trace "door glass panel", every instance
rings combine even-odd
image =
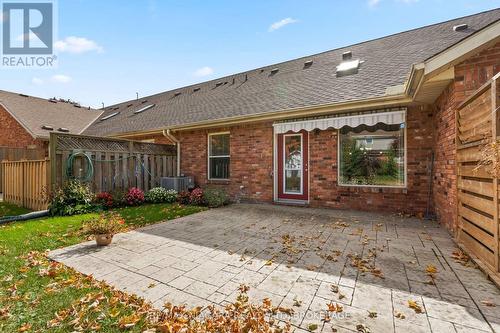
[[[284,187],[286,193],[302,193],[302,152],[301,135],[294,135],[292,136],[285,136],[284,141]]]

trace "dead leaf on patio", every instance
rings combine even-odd
[[[356,327],[357,332],[364,333],[370,333],[371,331],[370,332],[369,328],[362,324],[358,324]]]
[[[423,313],[422,307],[417,303],[417,301],[412,300],[408,300],[408,307],[412,309],[417,313]]]
[[[484,300],[480,302],[482,303],[482,304],[488,307],[496,307],[496,304],[492,302],[487,300]]]
[[[239,286],[239,290],[241,293],[245,293],[249,291],[250,289],[250,287],[244,284],[242,284]]]
[[[309,265],[305,267],[307,268],[306,269],[310,271],[314,271],[318,268],[314,265]]]
[[[426,266],[426,272],[428,275],[435,274],[439,271],[437,269],[434,265],[430,264]]]
[[[333,302],[331,302],[327,304],[328,310],[330,312],[334,312],[339,313],[343,311],[343,306],[337,303],[333,304]]]
[[[345,298],[345,295],[341,293],[339,293],[338,296],[339,300],[343,300],[341,299]]]
[[[470,261],[470,257],[465,253],[461,250],[457,250],[453,252],[451,256],[454,260],[455,262],[459,263],[463,266],[467,267],[474,266],[474,264]]]
[[[394,314],[395,317],[399,319],[405,319],[405,315],[403,313],[396,311]]]
[[[376,318],[377,316],[377,312],[367,311],[369,312],[368,316],[371,318]]]
[[[308,330],[313,331],[317,329],[318,329],[318,325],[316,324],[309,324],[308,326]]]
[[[300,300],[296,297],[293,300],[294,304],[293,302],[293,306],[300,307],[302,305],[302,301]]]
[[[265,264],[267,266],[269,266],[273,264],[273,261],[274,260],[270,259],[266,261]]]
[[[330,288],[333,293],[337,293],[339,292],[339,288],[338,285],[336,285],[332,284]]]
[[[150,283],[148,286],[148,288],[152,288],[156,286],[156,284],[154,283]]]

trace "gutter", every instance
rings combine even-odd
[[[171,141],[175,143],[177,152],[177,165],[176,176],[179,177],[181,173],[180,170],[181,163],[180,165],[181,157],[181,147],[180,142],[177,138],[172,135],[170,129],[164,129],[163,131],[162,129],[162,134]]]

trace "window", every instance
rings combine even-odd
[[[339,161],[339,184],[344,185],[387,186],[400,187],[405,186],[405,155],[404,124],[390,125],[380,123],[374,126],[361,125],[355,128],[345,126],[340,130]]]
[[[209,134],[208,141],[208,169],[209,179],[230,179],[230,133],[216,133],[214,134]]]

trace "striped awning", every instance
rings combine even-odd
[[[325,130],[330,128],[337,129],[347,126],[354,128],[360,125],[366,125],[371,126],[382,123],[391,125],[405,123],[406,109],[403,109],[396,111],[373,113],[367,113],[350,116],[345,116],[311,119],[307,119],[299,121],[276,123],[273,124],[275,133],[280,134],[290,132],[298,132],[302,130],[311,131],[316,129]]]

